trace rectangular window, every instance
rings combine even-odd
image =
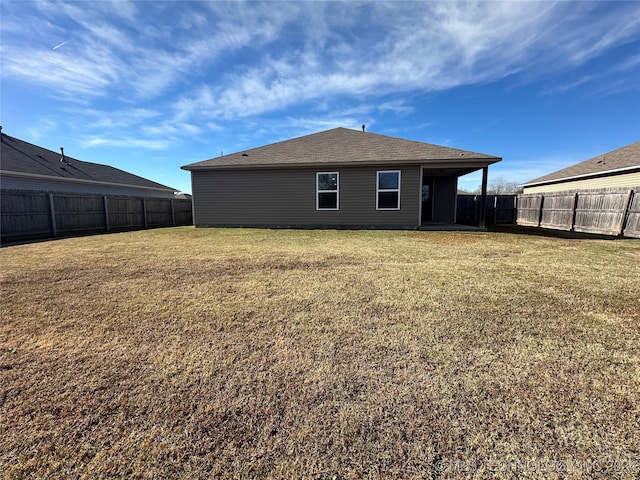
[[[377,201],[376,206],[377,210],[400,210],[400,171],[377,171]]]
[[[316,206],[317,210],[339,210],[339,172],[316,172],[316,187],[317,185]]]

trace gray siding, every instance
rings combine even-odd
[[[194,209],[196,226],[252,226],[275,227],[354,227],[415,228],[419,226],[420,166],[388,168],[401,171],[401,209],[396,211],[376,211],[376,172],[385,168],[322,168],[192,171],[192,182]],[[316,173],[320,171],[339,171],[339,211],[316,211]]]
[[[159,198],[174,198],[174,192],[173,191],[138,188],[134,186],[98,184],[60,181],[37,178],[21,178],[7,175],[1,177],[1,186],[3,190],[25,190],[55,192],[82,193],[135,196]]]

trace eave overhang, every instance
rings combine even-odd
[[[582,180],[600,177],[604,177],[624,173],[631,173],[636,171],[640,171],[640,164],[635,166],[627,167],[622,168],[583,174],[559,178],[540,181],[533,181],[519,185],[522,187],[529,187],[540,186],[559,183],[563,183],[578,180]]]
[[[61,177],[46,175],[12,171],[0,170],[0,176],[7,176],[20,178],[45,180],[65,183],[84,184],[131,188],[164,192],[178,192],[178,190],[171,188],[166,188],[146,186],[109,182]]]
[[[499,156],[491,158],[466,158],[462,160],[459,158],[431,160],[422,159],[400,160],[388,160],[353,162],[311,162],[268,164],[245,164],[199,165],[195,164],[182,166],[181,169],[189,171],[241,170],[272,169],[327,168],[382,166],[423,166],[426,168],[482,168],[502,160]]]

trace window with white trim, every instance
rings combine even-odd
[[[339,172],[316,172],[316,206],[317,210],[339,210]]]
[[[376,194],[377,192],[376,207],[377,210],[400,210],[400,183],[401,171],[377,171],[377,183]]]

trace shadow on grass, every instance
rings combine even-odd
[[[509,233],[521,235],[559,238],[574,239],[593,239],[616,240],[634,240],[633,238],[627,237],[598,234],[586,233],[571,231],[558,230],[539,227],[531,227],[506,224],[501,224],[497,225],[490,225],[487,230],[491,232]]]

